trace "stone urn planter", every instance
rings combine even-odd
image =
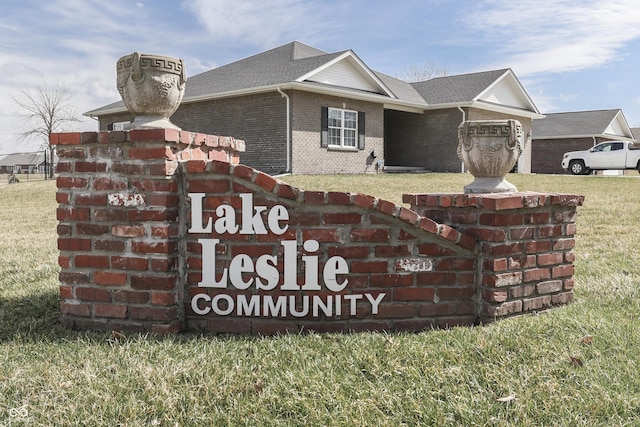
[[[178,107],[183,97],[186,81],[185,67],[182,60],[164,56],[135,53],[121,57],[117,62],[117,88],[126,106],[135,118],[125,129],[144,128],[165,128],[180,129],[170,122],[169,118]]]
[[[467,170],[474,176],[475,180],[464,188],[464,193],[490,193],[513,192],[517,191],[516,187],[505,179],[506,174],[510,172],[523,151],[525,142],[522,126],[518,120],[490,120],[464,121],[458,128],[459,143],[458,148],[458,156],[463,162]]]

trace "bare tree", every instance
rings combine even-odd
[[[67,123],[80,121],[71,102],[72,96],[67,86],[59,82],[52,86],[41,82],[29,87],[23,87],[13,99],[21,110],[20,112],[30,129],[21,134],[21,139],[32,137],[40,137],[43,141],[43,147],[48,151],[50,164],[48,177],[53,178],[53,160],[55,147],[50,144],[49,138],[52,133],[63,130],[63,126]]]
[[[448,75],[448,71],[446,67],[439,67],[432,63],[430,63],[422,66],[410,65],[405,69],[399,73],[396,74],[395,78],[408,82],[416,82],[425,81],[436,77],[440,77]]]

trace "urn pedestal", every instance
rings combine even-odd
[[[506,174],[510,172],[513,168],[524,149],[524,135],[520,121],[509,119],[511,120],[490,120],[464,121],[458,128],[459,143],[458,148],[458,156],[463,162],[467,170],[474,176],[475,180],[464,188],[464,193],[494,193],[517,192],[516,187],[505,179]]]
[[[181,129],[170,122],[169,118],[178,107],[184,94],[186,79],[184,64],[182,60],[164,56],[135,53],[120,58],[117,62],[117,88],[123,100],[125,105],[134,116],[134,120],[124,129],[135,129],[164,128]]]

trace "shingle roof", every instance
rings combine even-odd
[[[547,114],[545,118],[533,121],[533,132],[534,138],[543,138],[569,136],[580,135],[580,136],[593,135],[602,135],[619,113],[621,109],[611,109],[609,110],[600,110],[573,112],[568,112]]]
[[[189,77],[186,86],[183,102],[223,93],[291,83],[349,51],[328,53],[295,41],[290,43],[214,69]],[[416,105],[422,105],[455,102],[471,102],[509,69],[491,71],[461,75],[441,77],[418,83],[409,83],[375,71],[370,70],[399,100]],[[122,100],[90,111],[85,115],[99,115],[112,110],[125,108]]]
[[[297,42],[294,42],[205,72],[189,78],[185,92],[185,98],[201,96],[213,93],[220,93],[271,85],[288,83],[332,60],[344,52],[328,54]]]
[[[0,166],[28,165],[38,165],[44,162],[44,153],[31,153],[23,154],[19,154],[10,154],[0,159]]]
[[[508,71],[508,69],[496,70],[458,75],[438,77],[422,82],[413,83],[411,84],[427,103],[432,104],[440,104],[464,102],[473,100],[485,90],[494,82]]]

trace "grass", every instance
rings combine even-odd
[[[584,194],[587,198],[579,212],[576,254],[576,303],[539,315],[513,318],[482,327],[439,330],[416,334],[293,335],[268,338],[185,334],[163,337],[70,331],[57,324],[59,314],[54,183],[48,180],[0,187],[0,425],[123,425],[344,426],[447,426],[542,426],[640,426],[640,277],[637,202],[640,191],[640,179],[628,177],[512,176],[508,179],[521,190]],[[303,188],[363,192],[400,203],[402,193],[460,191],[471,176],[455,174],[286,177],[289,182]]]

